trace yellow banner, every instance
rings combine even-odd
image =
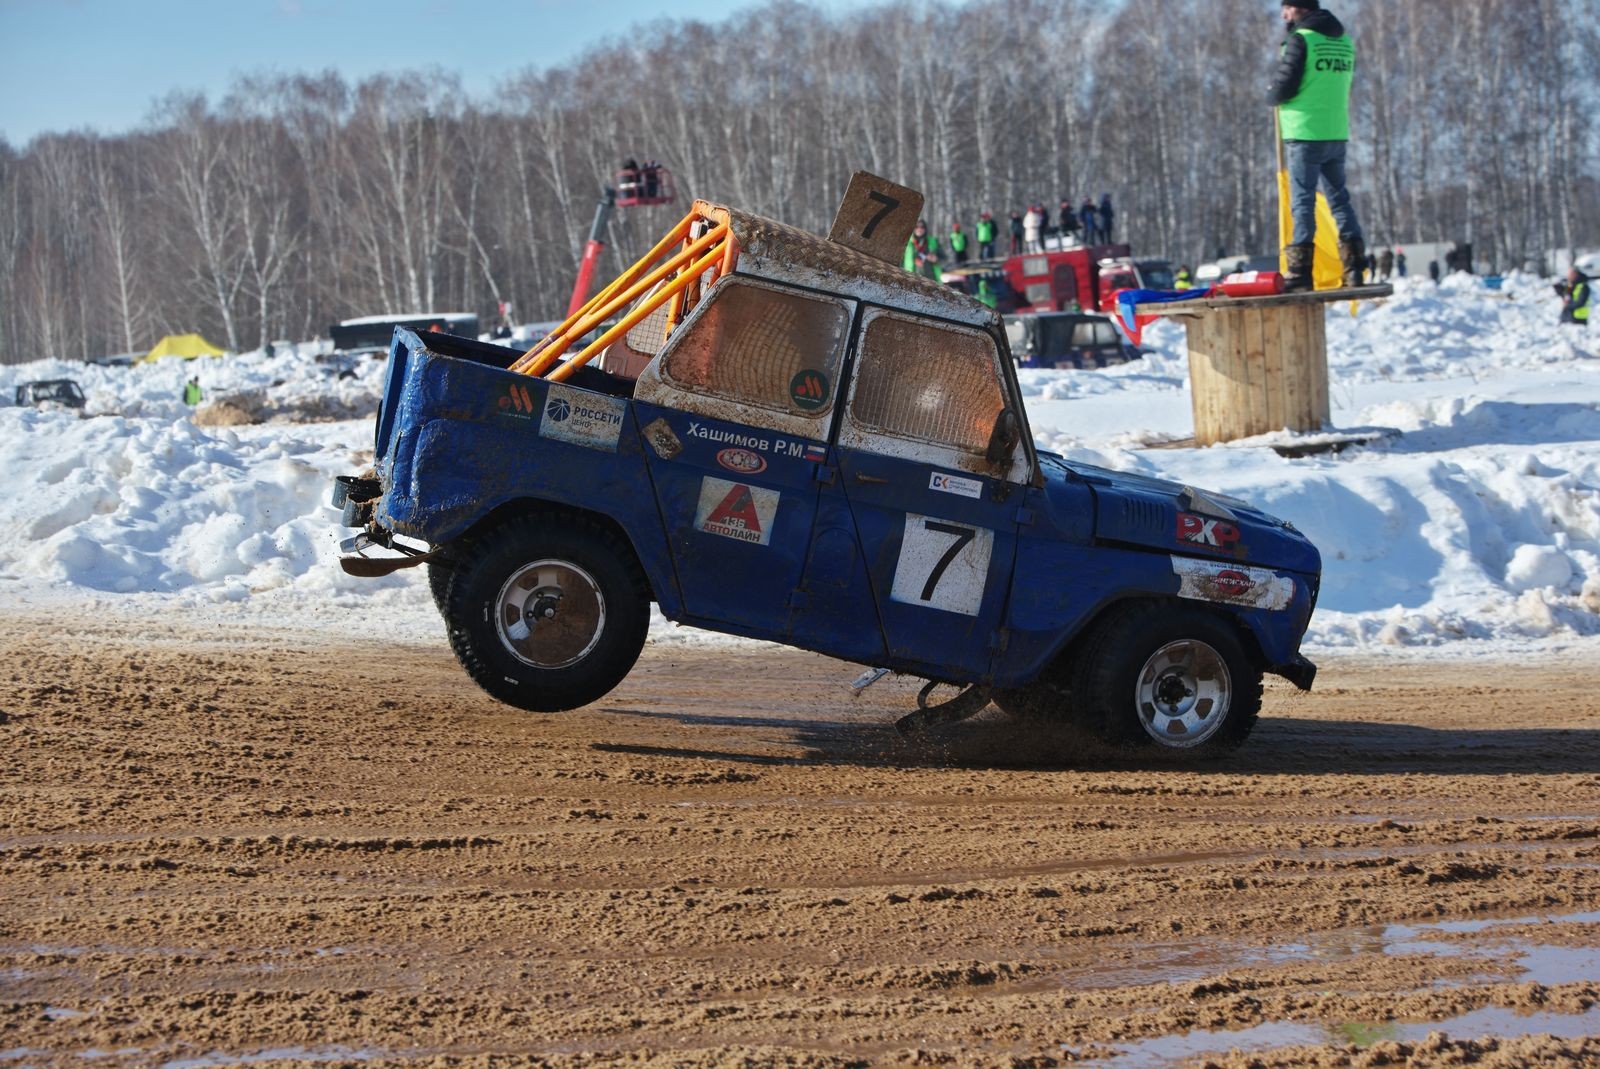
[[[1319,191],[1316,195],[1316,229],[1313,264],[1314,289],[1321,290],[1339,288],[1343,279],[1338,248],[1337,226],[1324,195]],[[1289,178],[1286,170],[1279,170],[1277,176],[1280,209],[1279,214],[1280,270],[1286,273],[1286,255],[1283,250],[1292,242],[1293,231],[1289,192]]]

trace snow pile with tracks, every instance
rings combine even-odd
[[[1093,463],[1216,489],[1252,502],[1302,528],[1324,554],[1325,581],[1308,644],[1314,648],[1438,647],[1453,653],[1569,644],[1600,635],[1600,331],[1559,327],[1548,281],[1514,275],[1496,292],[1466,275],[1438,285],[1403,279],[1394,299],[1351,317],[1342,305],[1329,309],[1328,334],[1334,424],[1342,429],[1387,428],[1399,435],[1341,453],[1286,459],[1270,448],[1286,434],[1206,449],[1146,447],[1192,434],[1182,328],[1163,321],[1146,332],[1147,358],[1102,372],[1026,371],[1020,376],[1038,445]],[[331,363],[308,344],[286,353],[108,369],[50,361],[0,369],[0,398],[24,380],[72,376],[89,394],[87,414],[0,406],[0,465],[8,492],[0,496],[0,604],[67,599],[116,612],[172,611],[204,619],[336,627],[377,638],[438,636],[439,624],[420,570],[376,580],[352,580],[337,567],[337,518],[323,506],[331,478],[370,463],[371,420],[342,417],[372,411],[383,377],[381,362]],[[189,410],[177,400],[191,371],[220,406]],[[656,621],[655,641],[734,641]]]

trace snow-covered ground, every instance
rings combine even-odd
[[[1204,449],[1141,448],[1192,434],[1182,328],[1164,320],[1144,333],[1155,353],[1136,363],[1097,372],[1022,372],[1029,415],[1038,444],[1081,460],[1221,490],[1294,522],[1324,553],[1325,580],[1308,647],[1453,656],[1578,646],[1600,650],[1600,331],[1559,327],[1548,281],[1514,274],[1495,292],[1469,276],[1400,282],[1394,299],[1351,317],[1342,305],[1327,315],[1334,424],[1341,428],[1395,427],[1400,437],[1337,454],[1285,460],[1264,439]],[[72,376],[89,394],[88,415],[0,406],[0,606],[66,606],[132,621],[171,614],[225,634],[253,626],[335,629],[360,638],[437,641],[441,629],[419,569],[378,580],[348,578],[335,564],[341,531],[324,505],[332,475],[356,471],[370,462],[371,419],[313,422],[374,405],[384,365],[360,361],[345,375],[304,351],[109,369],[47,361],[0,369],[0,399],[8,402],[16,382]],[[209,401],[230,396],[268,422],[209,426],[217,411],[192,412],[177,400],[189,373],[198,372]],[[653,642],[732,641],[656,621]]]

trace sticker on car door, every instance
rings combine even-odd
[[[781,496],[779,491],[706,476],[702,480],[694,527],[700,531],[753,544],[768,545]]]
[[[962,524],[936,517],[907,513],[903,538],[890,592],[890,600],[971,616],[978,614],[983,598],[995,535],[991,529]]]
[[[984,484],[979,480],[936,471],[930,474],[929,489],[975,499],[981,499]]]

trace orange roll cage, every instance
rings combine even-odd
[[[664,331],[669,334],[698,300],[702,289],[732,270],[737,259],[737,243],[725,210],[700,201],[654,247],[509,366],[509,370],[561,382],[660,307],[671,301]],[[632,304],[632,308],[596,339],[562,363],[561,358],[581,338]]]

